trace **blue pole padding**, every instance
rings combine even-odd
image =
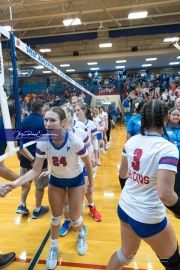
[[[15,101],[16,119],[16,128],[19,129],[21,128],[21,111],[19,98],[18,85],[18,75],[16,62],[17,58],[16,51],[15,42],[15,38],[13,33],[10,33],[10,49],[11,47],[10,54],[12,63],[13,73],[13,89]],[[23,143],[20,139],[19,144],[21,150],[23,147]]]

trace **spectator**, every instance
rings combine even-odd
[[[50,80],[51,79],[47,78],[46,79],[47,88],[50,87]]]
[[[128,95],[125,100],[123,102],[124,111],[125,115],[130,112],[130,105],[131,107],[130,102]]]
[[[117,120],[117,112],[115,108],[116,107],[112,107],[110,111],[110,114],[114,122],[115,124]]]
[[[64,96],[65,98],[69,98],[69,92],[66,90],[65,89]]]

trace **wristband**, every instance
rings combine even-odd
[[[119,180],[121,188],[122,190],[124,188],[126,181],[128,178],[121,178],[119,175]]]
[[[166,208],[167,208],[171,211],[176,215],[180,216],[180,199],[179,196],[177,201],[174,205],[170,206],[166,206],[165,204]]]

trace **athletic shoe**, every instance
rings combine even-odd
[[[1,269],[7,266],[15,259],[16,255],[14,252],[12,252],[8,253],[3,255],[4,254],[0,254],[0,269]]]
[[[39,218],[40,217],[49,211],[49,207],[47,206],[41,206],[40,209],[40,211],[38,212],[34,210],[32,214],[32,218],[35,219]]]
[[[87,229],[85,225],[83,225],[83,230],[85,237],[87,234]]]
[[[16,213],[22,214],[26,215],[29,214],[29,211],[26,207],[26,203],[24,207],[22,204],[18,206]]]
[[[103,147],[102,152],[104,155],[105,153],[105,149]]]
[[[85,235],[78,235],[78,247],[77,245],[78,254],[82,256],[83,255],[86,253],[88,247],[86,243],[86,239]]]
[[[108,144],[105,145],[105,150],[108,150],[109,148]]]
[[[94,220],[98,222],[102,220],[102,218],[98,211],[97,210],[95,206],[94,206],[90,208],[90,212],[89,213],[94,219]]]
[[[72,224],[71,220],[65,220],[61,227],[59,232],[60,236],[64,236],[69,232],[67,231],[71,228]]]
[[[48,269],[50,270],[55,268],[57,264],[57,259],[58,251],[59,253],[58,247],[51,246],[49,251],[47,261],[46,260],[46,265],[47,269]]]

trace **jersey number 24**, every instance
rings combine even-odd
[[[134,154],[133,161],[132,162],[132,166],[134,170],[138,171],[140,168],[140,159],[142,155],[142,149],[136,149],[133,154]]]
[[[60,166],[61,163],[63,166],[63,167],[67,166],[66,158],[65,157],[61,157],[60,160],[57,156],[53,156],[52,158],[53,166]]]

